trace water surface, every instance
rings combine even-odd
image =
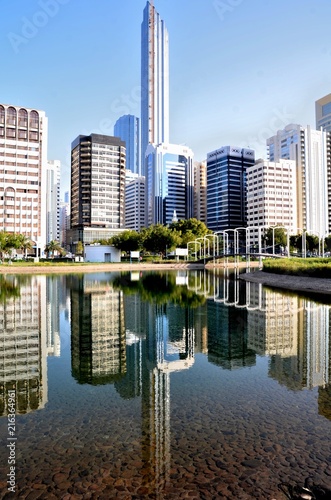
[[[1,499],[8,493],[9,453],[8,415],[11,408],[9,401],[10,390],[15,392],[16,417],[15,426],[15,497],[20,498],[137,498],[173,499],[184,498],[283,499],[293,485],[303,485],[308,480],[313,487],[331,488],[330,305],[312,299],[265,288],[258,284],[241,282],[227,273],[218,275],[204,271],[108,273],[60,276],[8,276],[0,281],[1,334],[0,397],[1,464],[0,473]]]

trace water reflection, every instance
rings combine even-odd
[[[95,385],[114,382],[123,376],[126,371],[126,353],[123,293],[114,289],[107,280],[97,279],[93,274],[83,276],[71,276],[68,280],[68,285],[70,289],[71,303],[71,339],[72,375],[80,383],[89,383]]]
[[[44,408],[48,398],[46,365],[47,357],[58,358],[67,352],[71,370],[71,381],[79,410],[79,391],[88,390],[85,394],[94,395],[98,384],[100,390],[114,389],[113,393],[128,404],[134,403],[139,415],[139,441],[143,483],[160,499],[165,486],[172,483],[171,471],[174,452],[171,438],[174,433],[174,421],[180,427],[173,410],[174,400],[172,388],[180,380],[190,380],[189,375],[201,366],[198,361],[211,365],[213,375],[240,376],[245,370],[258,369],[261,358],[269,358],[263,367],[272,385],[284,386],[294,394],[317,387],[318,414],[331,421],[330,346],[330,305],[318,303],[308,298],[269,289],[258,284],[236,281],[228,272],[223,276],[203,271],[190,272],[183,271],[176,273],[104,273],[55,277],[35,276],[19,281],[18,277],[8,277],[7,288],[15,291],[0,302],[1,322],[1,358],[4,362],[0,372],[0,415],[7,415],[6,394],[9,388],[15,387],[18,395],[18,414]],[[240,406],[246,404],[243,399],[237,408],[234,401],[230,412],[224,416],[222,434],[213,433],[213,439],[223,439],[222,446],[227,446],[227,436],[234,436],[237,423],[231,412],[238,412],[239,422],[245,421]],[[218,393],[213,402],[226,413],[226,398],[232,396],[229,379],[224,376],[222,383],[229,385],[222,389],[217,381]],[[70,338],[67,345],[61,332],[60,320],[61,314],[70,326]],[[201,412],[201,423],[189,422],[194,430],[198,427],[204,440],[204,416]],[[204,395],[202,390],[196,397],[190,381],[187,387],[198,403]],[[256,400],[253,410],[248,403],[244,411],[258,412]],[[224,462],[217,460],[222,467],[217,469],[216,476],[222,473]],[[261,434],[263,443],[269,432],[268,428]],[[252,388],[251,400],[258,397]],[[176,411],[185,411],[177,402]],[[109,414],[106,419],[100,414],[100,420],[108,422]],[[221,402],[223,391],[228,395]],[[266,446],[266,454],[270,453],[270,446]]]
[[[8,411],[6,394],[11,388],[16,390],[16,412],[21,415],[44,407],[47,401],[46,340],[45,316],[46,300],[45,277],[26,278],[9,276],[1,279],[1,287],[6,290],[5,299],[0,302],[0,328],[1,334],[0,341],[0,356],[1,360],[0,375],[0,415],[7,415]]]

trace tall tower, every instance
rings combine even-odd
[[[318,130],[313,130],[310,126],[304,127],[297,124],[289,124],[283,130],[279,130],[276,135],[267,139],[268,156],[270,161],[277,162],[282,159],[294,160],[296,164],[297,190],[297,227],[304,229],[313,234],[322,235],[329,234],[331,226],[331,200],[329,194],[331,174],[330,152],[331,146],[331,137],[330,133]]]
[[[226,146],[207,154],[207,227],[213,231],[238,228],[246,225],[247,214],[246,185],[246,169],[255,163],[255,154],[254,150],[231,146]]]
[[[23,234],[33,242],[34,252],[36,257],[42,256],[46,241],[46,182],[47,160],[47,140],[48,120],[44,111],[4,104],[0,104],[0,217],[0,231]]]
[[[139,119],[135,116],[128,114],[120,117],[116,122],[114,126],[114,136],[118,137],[125,142],[126,146],[126,168],[130,170],[134,173],[141,175],[141,171],[140,162],[141,158],[140,147],[140,130]]]
[[[125,155],[125,143],[116,137],[96,134],[92,134],[88,136],[80,135],[72,142],[71,159],[71,203],[70,226],[73,232],[69,236],[73,242],[81,240],[85,243],[99,239],[108,238],[114,234],[123,230],[124,226]]]
[[[145,175],[145,155],[147,146],[151,143],[156,144],[165,143],[169,143],[169,66],[168,33],[164,22],[156,11],[153,2],[148,1],[143,13],[143,20],[141,28],[141,136],[142,174]]]

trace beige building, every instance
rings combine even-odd
[[[295,161],[287,160],[282,160],[278,162],[271,162],[263,160],[258,160],[256,164],[247,168],[247,225],[257,227],[283,226],[289,229],[290,234],[295,234],[297,226],[296,179],[296,166]],[[251,244],[256,243],[257,235],[257,230],[251,231],[252,239]]]
[[[46,242],[46,182],[47,160],[47,141],[48,121],[44,111],[9,105],[0,104],[0,230],[9,232],[22,234],[31,239],[34,245],[36,256],[42,256]]]

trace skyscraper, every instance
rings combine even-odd
[[[47,165],[47,176],[46,199],[46,239],[47,243],[53,240],[60,241],[60,184],[61,164],[59,160],[48,160]]]
[[[47,141],[48,121],[44,111],[0,104],[0,223],[0,229],[12,233],[20,233],[32,240],[37,258],[42,255],[46,242],[46,181],[47,159]]]
[[[207,227],[213,231],[238,228],[246,225],[246,168],[254,164],[255,154],[253,150],[230,146],[226,146],[207,154]]]
[[[128,114],[120,117],[116,122],[114,128],[114,136],[118,137],[125,142],[126,146],[126,168],[132,172],[136,174],[141,174],[140,160],[141,160],[140,148],[140,138],[139,119],[133,115]]]
[[[247,168],[247,225],[256,228],[250,231],[250,244],[258,244],[258,227],[283,226],[289,230],[290,234],[296,234],[297,222],[297,203],[296,199],[297,195],[296,182],[296,165],[295,161],[289,160],[279,160],[279,162],[271,162],[260,159],[254,165]]]
[[[191,150],[185,146],[170,144],[164,144],[152,145],[148,146],[146,154],[147,174],[146,196],[147,212],[147,224],[170,224],[173,220],[174,214],[179,219],[187,219],[193,217],[194,196],[193,189],[193,154]]]
[[[331,203],[328,192],[328,182],[330,182],[330,161],[331,135],[327,132],[314,130],[309,126],[305,127],[295,124],[288,124],[283,130],[279,130],[276,135],[268,139],[267,143],[269,160],[278,162],[282,159],[294,160],[296,164],[297,188],[297,227],[301,229],[307,229],[308,232],[322,236],[329,234],[331,226]]]
[[[318,130],[323,130],[331,133],[331,94],[329,94],[321,98],[315,102],[316,128]]]
[[[71,212],[70,216],[72,234],[70,236],[73,242],[77,241],[90,242],[96,239],[108,238],[124,229],[124,199],[125,177],[125,143],[116,137],[96,134],[92,134],[88,136],[79,135],[72,143],[71,160]]]
[[[141,138],[142,174],[145,175],[145,155],[148,144],[152,144],[169,143],[169,65],[168,42],[168,33],[164,22],[160,17],[155,8],[152,2],[148,1],[143,13],[143,20],[141,28]]]

